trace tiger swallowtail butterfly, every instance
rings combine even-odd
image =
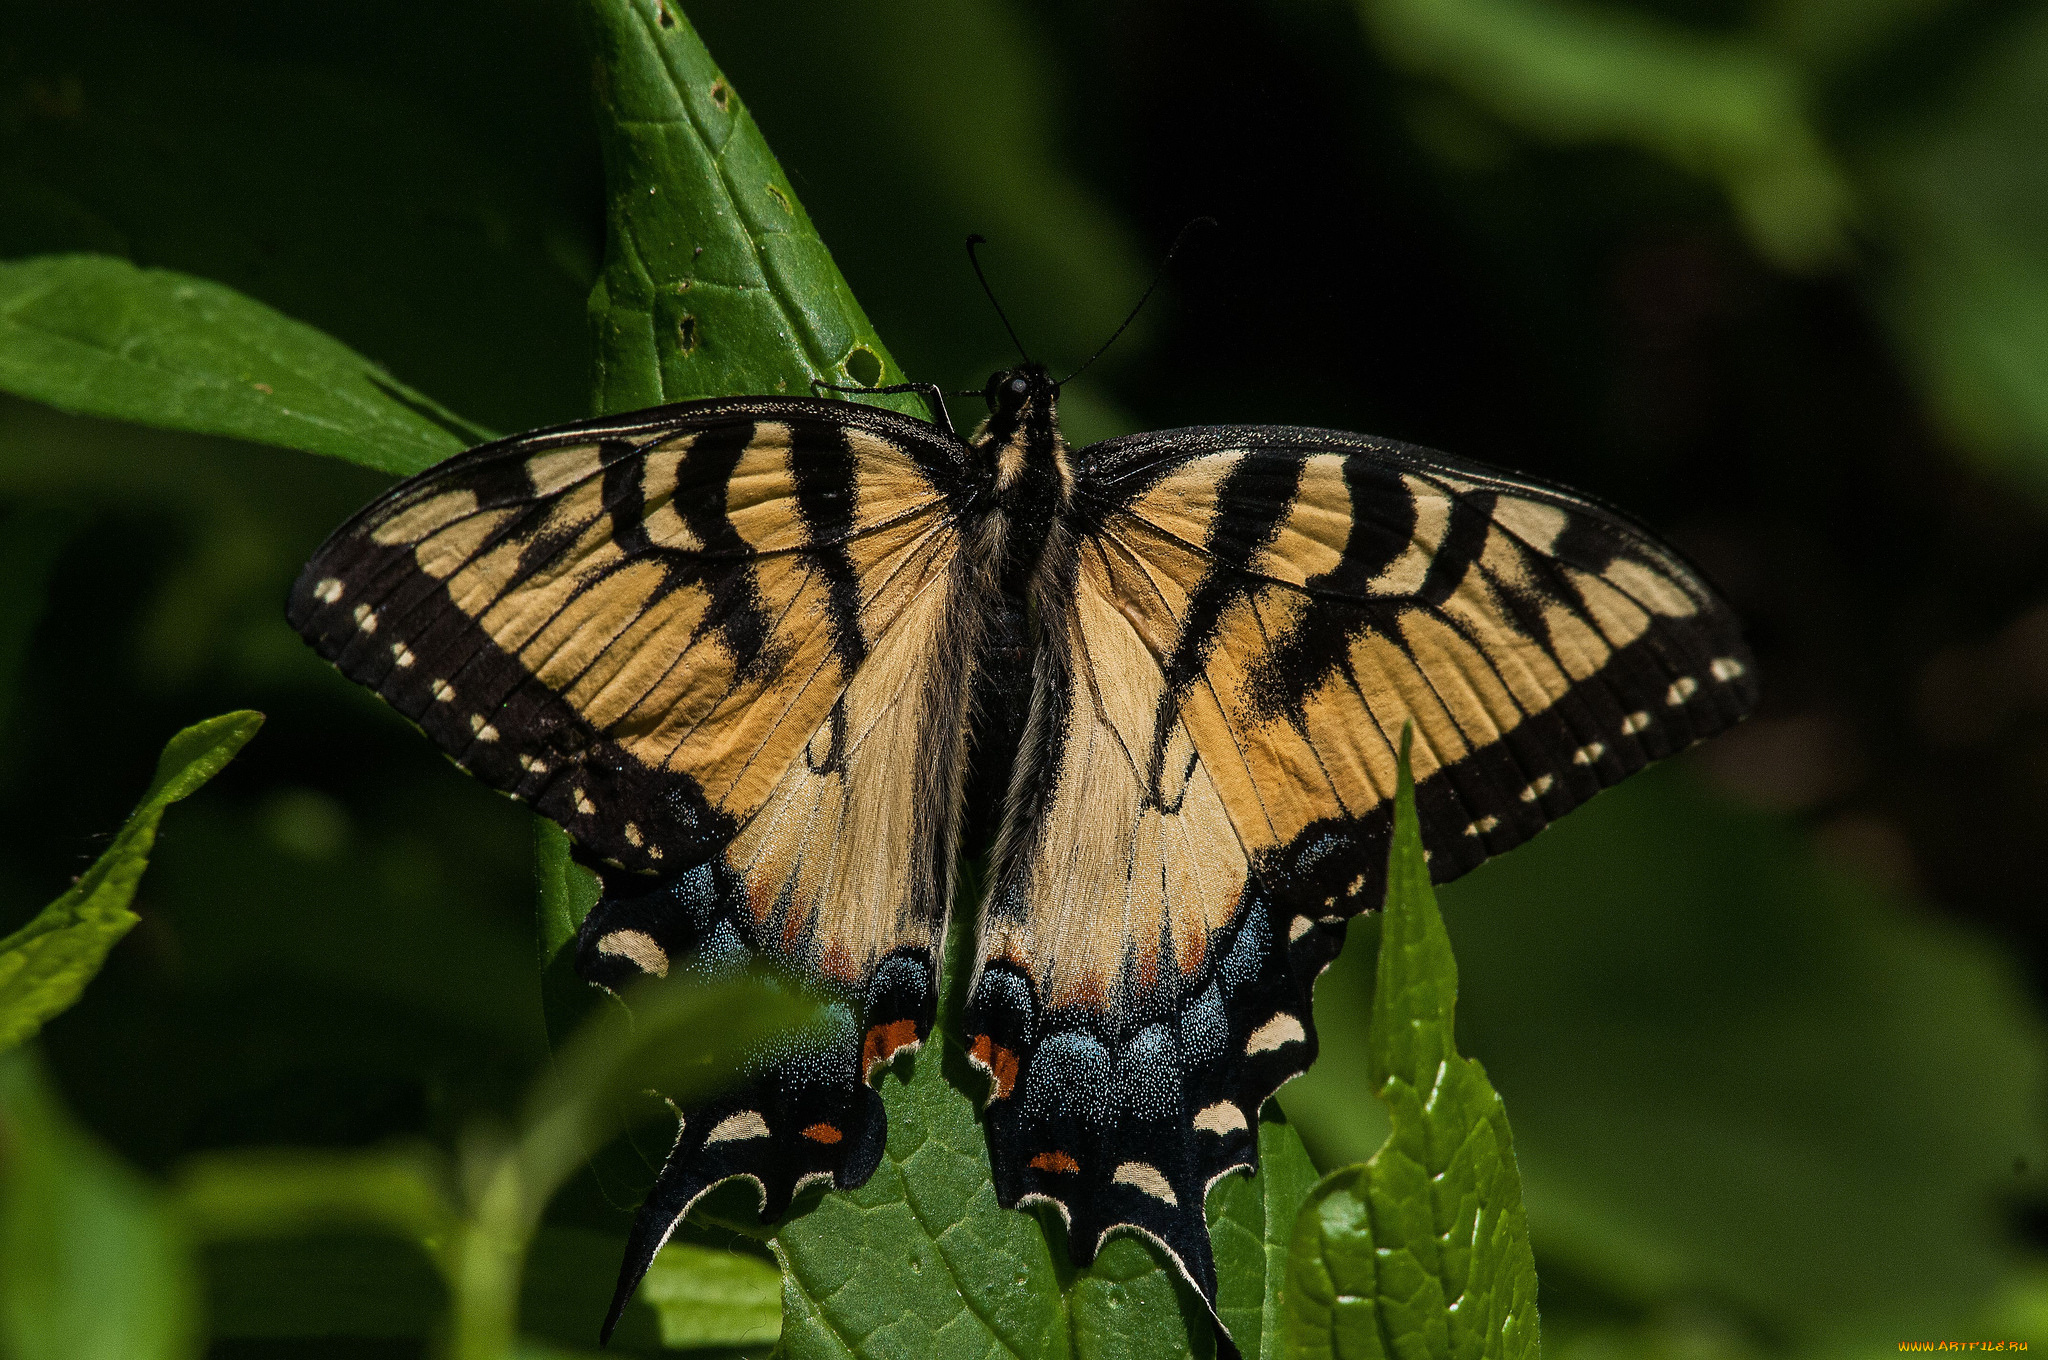
[[[987,421],[973,438],[885,409],[818,397],[694,401],[515,436],[473,449],[398,485],[332,536],[294,586],[289,619],[324,657],[395,706],[466,770],[562,825],[599,868],[604,890],[574,945],[580,975],[615,990],[644,975],[713,975],[763,959],[830,995],[839,1026],[807,1047],[757,1059],[736,1091],[684,1112],[677,1140],[635,1221],[606,1335],[665,1239],[709,1188],[751,1177],[772,1220],[808,1181],[862,1185],[885,1145],[878,1073],[931,1035],[956,860],[991,854],[960,1043],[987,1081],[983,1112],[999,1202],[1055,1204],[1081,1263],[1117,1228],[1153,1238],[1214,1309],[1217,1284],[1203,1201],[1221,1175],[1253,1169],[1261,1104],[1317,1054],[1310,993],[1354,915],[1381,903],[1402,730],[1410,727],[1417,806],[1433,878],[1452,880],[1639,768],[1738,722],[1755,702],[1754,668],[1731,613],[1674,553],[1619,513],[1567,491],[1402,443],[1299,427],[1202,427],[1133,435],[1071,451],[1055,420],[1059,385],[1029,361],[990,379]]]

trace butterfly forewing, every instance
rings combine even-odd
[[[1069,539],[1055,538],[1036,589],[1043,648],[1031,728],[985,922],[968,1022],[973,1050],[992,1078],[990,1122],[999,1189],[1008,1203],[1040,1196],[1062,1204],[1085,1259],[1110,1227],[1128,1226],[1160,1239],[1209,1293],[1214,1290],[1201,1198],[1214,1177],[1253,1161],[1252,1131],[1262,1101],[1315,1057],[1311,984],[1341,946],[1344,922],[1382,897],[1398,746],[1409,729],[1425,842],[1440,882],[1521,841],[1607,784],[1738,719],[1754,700],[1752,668],[1730,615],[1682,562],[1621,516],[1585,499],[1408,447],[1317,430],[1211,428],[1136,436],[1084,451]]]

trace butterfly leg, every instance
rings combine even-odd
[[[862,395],[882,395],[915,393],[924,397],[933,415],[933,422],[949,440],[957,438],[941,390],[937,385],[928,383],[907,383],[878,387],[868,387],[837,385],[814,380],[811,385],[814,392],[829,392]]]

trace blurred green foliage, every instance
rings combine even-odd
[[[968,230],[991,237],[990,272],[1033,352],[1057,364],[1091,353],[1143,285],[1151,257],[1197,211],[1226,224],[1067,403],[1071,435],[1233,418],[1370,428],[1573,479],[1679,533],[1759,619],[1770,692],[1826,695],[1916,660],[1927,621],[1993,629],[2048,585],[2035,565],[1948,582],[1914,553],[1950,486],[1998,506],[1936,543],[2036,541],[2048,443],[2048,242],[2042,194],[2048,15],[2006,0],[1448,4],[1287,0],[1242,7],[885,0],[857,10],[706,0],[689,8],[881,334],[910,376],[973,388],[1009,349],[957,254]],[[313,546],[384,483],[364,470],[242,443],[104,423],[9,399],[0,404],[0,932],[26,924],[121,824],[165,731],[244,705],[269,714],[263,739],[173,817],[133,904],[141,918],[81,1001],[7,1064],[2,1242],[63,1240],[63,1278],[0,1272],[10,1345],[25,1355],[142,1354],[127,1325],[174,1349],[202,1332],[166,1302],[195,1251],[213,1355],[419,1355],[448,1296],[430,1253],[356,1224],[267,1241],[177,1242],[165,1216],[206,1159],[293,1148],[341,1170],[397,1145],[462,1166],[465,1130],[513,1127],[549,1049],[534,980],[531,821],[458,776],[401,723],[318,665],[281,622],[282,591]],[[1590,1356],[1849,1356],[1912,1337],[2047,1339],[2039,979],[1944,912],[1974,888],[1932,856],[1917,886],[1841,859],[1819,818],[1733,799],[1692,758],[1639,778],[1442,895],[1463,975],[1459,1036],[1512,1106],[1551,1350]],[[93,253],[217,284],[350,348],[340,392],[417,391],[492,429],[522,429],[587,411],[607,214],[586,44],[569,8],[541,3],[303,6],[16,2],[0,17],[0,257]],[[539,1346],[588,1347],[624,1228],[665,1142],[640,1123],[554,1198],[527,1254],[520,1315]],[[1378,926],[1367,921],[1317,996],[1325,1056],[1280,1102],[1323,1167],[1364,1158],[1386,1137],[1364,1054]],[[1888,741],[1871,759],[1919,824],[1973,819],[1891,754],[1914,744],[1903,711],[1844,689]],[[2028,809],[2027,743],[1971,759],[1967,786]],[[1802,647],[1835,613],[1868,641],[1842,661]],[[636,1307],[614,1347],[658,1351],[666,1321]],[[1846,561],[1903,563],[1897,576],[1828,596]],[[1714,547],[1732,538],[1792,544],[1760,569]],[[754,1252],[759,1246],[707,1228],[685,1245]],[[423,442],[449,418],[402,402]],[[1868,556],[1829,557],[1833,520]],[[132,1310],[86,1289],[124,1277]],[[31,1336],[21,1310],[72,1320]]]

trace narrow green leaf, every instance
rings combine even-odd
[[[110,846],[78,881],[22,928],[0,941],[0,1053],[15,1047],[72,1004],[99,969],[108,951],[140,919],[128,908],[148,861],[162,815],[169,805],[188,796],[219,772],[262,725],[261,714],[241,710],[208,720],[176,734],[162,753],[154,782]]]
[[[29,1051],[0,1054],[0,1352],[16,1360],[180,1360],[200,1353],[196,1289],[188,1250],[157,1192],[72,1123],[63,1111]]]
[[[1341,1356],[1415,1360],[1533,1360],[1538,1353],[1536,1278],[1510,1131],[1502,1102],[1476,1061],[1459,1056],[1453,1043],[1457,969],[1428,878],[1404,749],[1370,1041],[1373,1089],[1389,1110],[1393,1131],[1369,1162],[1337,1171],[1316,1184],[1292,1229],[1283,1308],[1287,1356],[1294,1360]]]
[[[780,1280],[775,1265],[763,1254],[731,1251],[694,1242],[671,1242],[658,1254],[636,1300],[627,1308],[605,1354],[637,1355],[665,1348],[772,1347],[780,1330]],[[593,1318],[602,1316],[616,1284],[622,1247],[621,1234],[555,1224],[542,1227],[533,1239],[523,1272],[519,1313],[520,1332],[526,1337],[596,1357]]]
[[[164,270],[142,269],[111,255],[53,255],[0,263],[0,388],[65,411],[302,449],[394,473],[414,473],[489,435],[404,385],[343,344],[218,283]]]
[[[225,1240],[297,1235],[335,1228],[375,1228],[429,1249],[447,1235],[458,1213],[449,1198],[446,1170],[424,1149],[329,1152],[269,1149],[202,1156],[187,1163],[178,1175],[175,1204],[196,1239]]]
[[[578,928],[602,892],[596,875],[573,860],[571,839],[555,822],[535,819],[536,899],[542,1002],[548,1035],[567,1035],[585,1019],[601,994],[575,975],[573,943]]]
[[[745,106],[719,70],[675,0],[587,0],[588,25],[596,57],[598,120],[607,181],[607,238],[604,266],[589,303],[594,342],[594,409],[606,414],[682,399],[740,394],[809,393],[811,380],[857,385],[898,384],[904,377],[852,295]],[[925,414],[922,401],[902,395],[874,400],[914,414]]]
[[[1278,1101],[1268,1101],[1259,1126],[1259,1174],[1253,1178],[1226,1176],[1210,1193],[1207,1205],[1218,1273],[1218,1311],[1246,1360],[1269,1360],[1282,1354],[1281,1302],[1287,1259],[1297,1214],[1318,1178],[1301,1140],[1282,1113]]]

